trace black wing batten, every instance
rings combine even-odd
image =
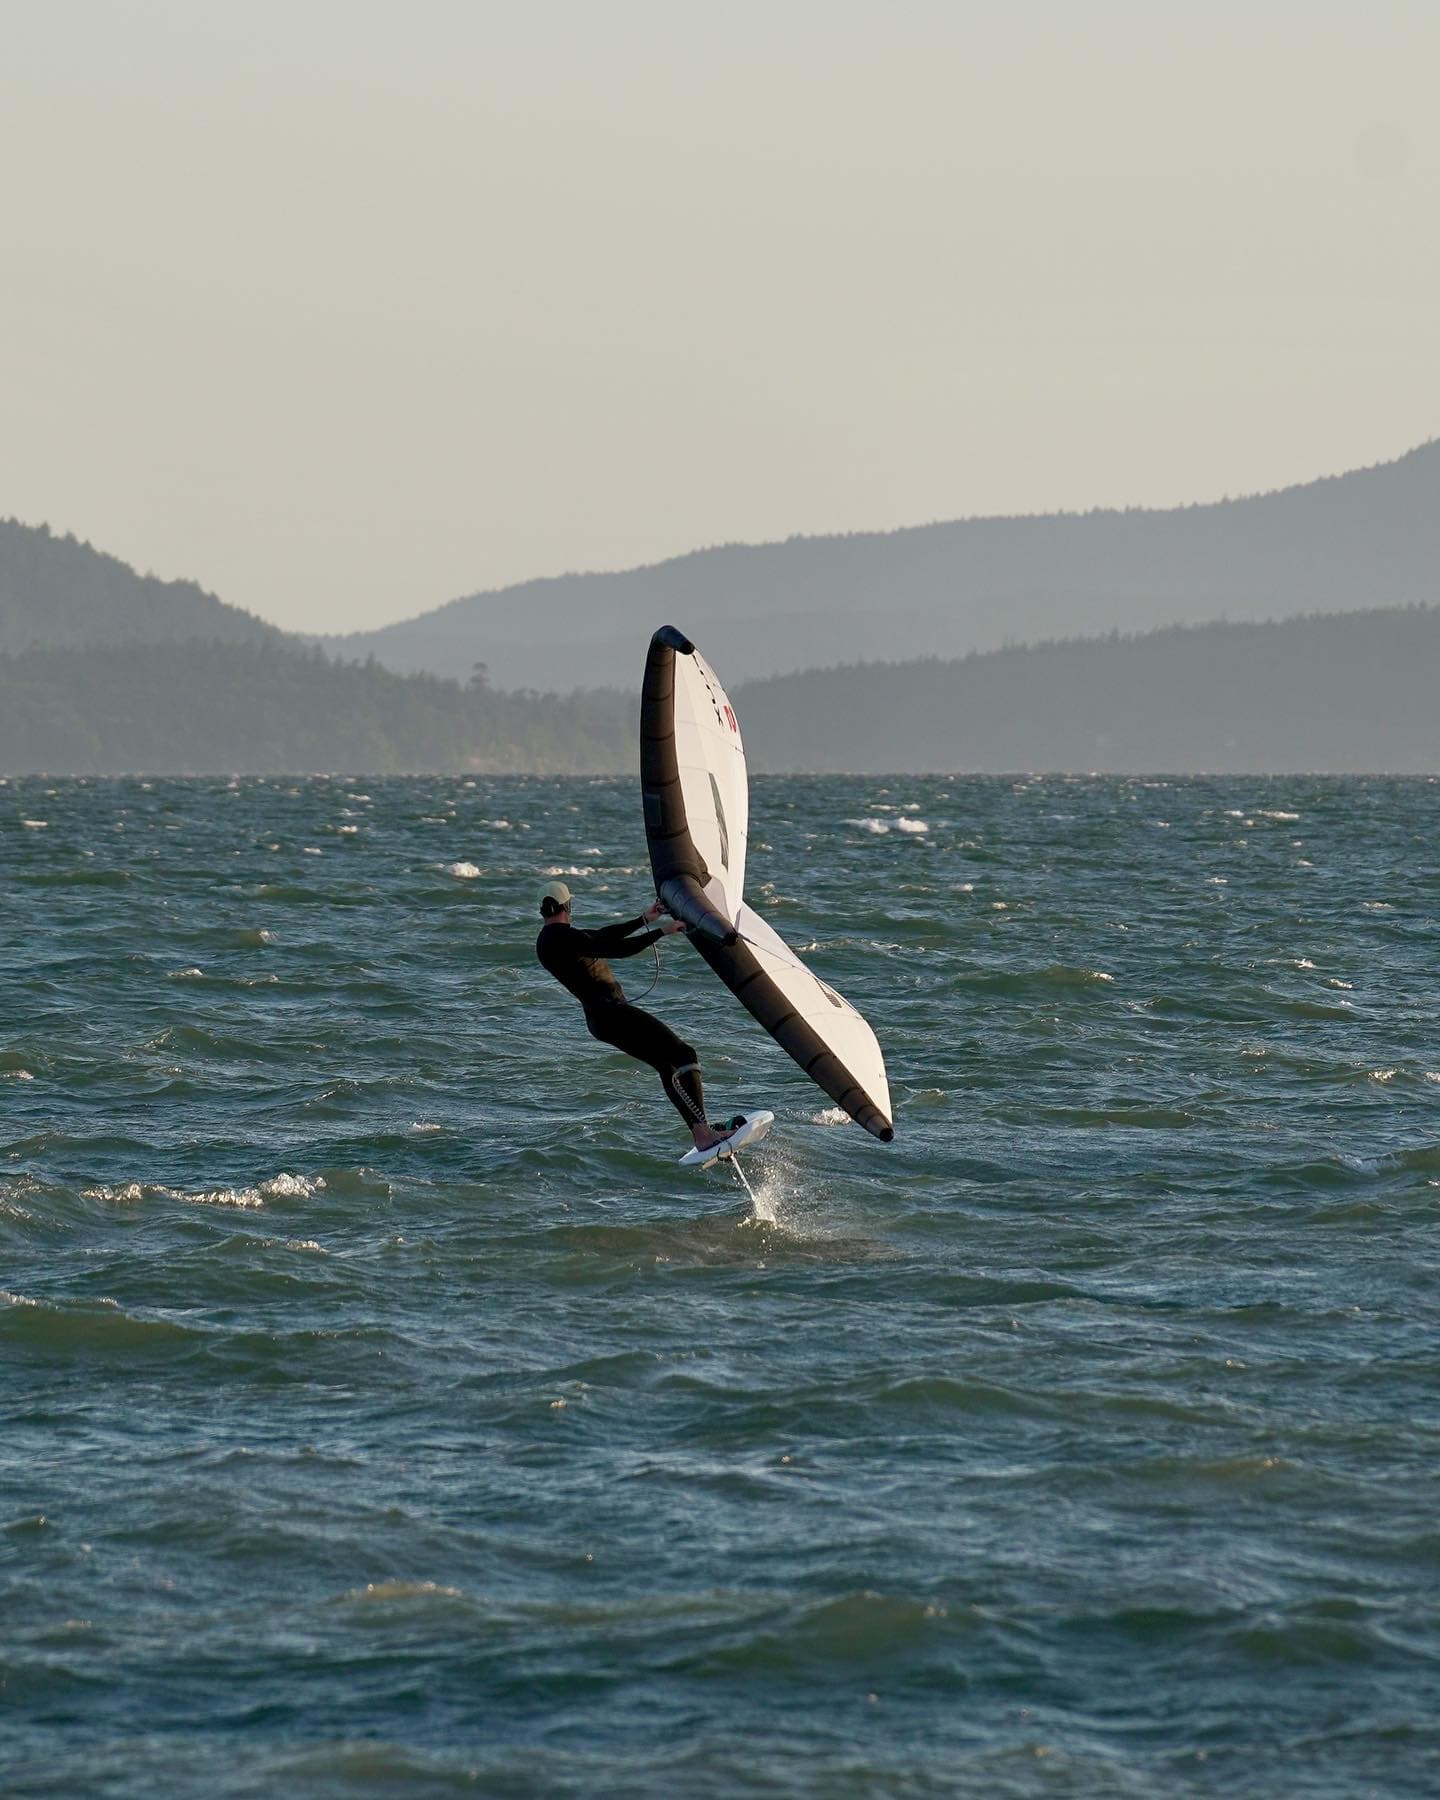
[[[679,767],[674,718],[677,655],[694,655],[694,645],[674,627],[664,626],[654,634],[648,652],[641,702],[641,779],[645,826],[656,891],[673,915],[689,926],[693,946],[724,984],[816,1084],[871,1134],[887,1143],[894,1137],[892,1122],[837,1055],[807,1021],[704,891],[711,874],[694,842],[688,821]],[[728,857],[722,811],[720,837],[722,857]]]
[[[655,633],[648,652],[642,691],[640,727],[641,784],[646,834],[657,890],[677,875],[688,875],[702,883],[709,875],[691,840],[683,800],[674,727],[675,653],[692,654],[694,645],[668,625]]]
[[[693,841],[686,816],[674,728],[675,654],[693,655],[695,646],[673,627],[663,626],[654,634],[648,653],[642,691],[640,730],[641,780],[645,827],[656,890],[671,912],[701,936],[721,942],[735,942],[734,928],[708,901],[702,891],[710,873]]]

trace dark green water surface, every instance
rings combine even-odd
[[[531,952],[540,883],[565,874],[586,924],[635,913],[650,895],[634,781],[13,781],[0,788],[0,1784],[5,1795],[1415,1795],[1440,1792],[1440,924],[1440,786],[1422,781],[886,778],[756,781],[749,897],[872,1020],[888,1056],[898,1138],[887,1148],[845,1123],[675,939],[647,1004],[700,1047],[715,1110],[772,1105],[779,1129],[750,1165],[760,1217],[727,1174],[677,1170],[685,1140],[651,1073],[596,1044]],[[655,972],[649,953],[619,971],[636,998]]]

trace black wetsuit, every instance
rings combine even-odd
[[[657,1018],[628,1002],[606,959],[632,956],[648,947],[664,934],[660,929],[645,930],[643,916],[610,926],[587,930],[553,920],[542,927],[536,941],[536,955],[543,966],[580,1001],[591,1036],[655,1068],[668,1097],[689,1127],[704,1121],[704,1104],[696,1052]]]

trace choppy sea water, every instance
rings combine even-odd
[[[13,1795],[1048,1795],[1421,1794],[1440,1790],[1440,1329],[1436,1236],[1440,1215],[1440,784],[1381,780],[889,779],[757,780],[749,892],[782,932],[870,1016],[888,1054],[898,1140],[884,1147],[842,1121],[676,939],[645,1002],[700,1046],[715,1107],[772,1105],[780,1126],[750,1165],[760,1217],[728,1175],[677,1170],[684,1139],[651,1074],[598,1045],[532,959],[535,890],[562,872],[592,923],[636,911],[650,896],[633,781],[14,781],[0,790],[0,1791]],[[655,972],[649,953],[619,971],[636,998]]]

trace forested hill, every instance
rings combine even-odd
[[[218,600],[191,582],[149,578],[82,543],[36,528],[0,521],[0,773],[191,773],[338,770],[373,773],[445,770],[608,771],[634,763],[634,705],[615,696],[569,699],[493,692],[483,683],[399,676],[376,665],[337,664],[300,640]]]
[[[1434,703],[1434,670],[1440,666],[1440,609],[1413,608],[1295,620],[1276,625],[1221,625],[1014,649],[959,660],[859,665],[745,684],[733,691],[756,771],[1440,772],[1440,711]],[[425,772],[633,773],[637,754],[636,699],[616,694],[553,699],[394,674],[375,665],[340,665],[285,644],[193,643],[0,655],[0,773]]]
[[[176,644],[40,650],[0,658],[0,773],[99,774],[124,773],[188,774],[340,771],[373,774],[442,771],[572,773],[607,772],[635,766],[636,703],[616,696],[562,699],[499,693],[429,677],[400,677],[375,665],[339,665],[283,641],[228,645],[194,639]]]
[[[856,771],[1334,772],[1440,773],[1440,709],[1435,700],[1435,671],[1440,668],[1440,609],[1416,607],[1252,625],[1222,624],[1008,650],[962,659],[851,666],[748,684],[735,693],[752,766],[761,770]]]
[[[140,574],[122,561],[70,536],[56,536],[45,526],[28,526],[8,518],[0,521],[0,652],[56,647],[173,642],[181,638],[202,637],[225,642],[282,642],[285,633],[210,594],[191,581],[166,581]]]
[[[718,547],[620,574],[574,574],[473,595],[385,629],[325,641],[333,654],[373,656],[396,670],[464,671],[483,661],[499,686],[639,685],[645,644],[655,625],[672,620],[694,638],[731,681],[870,658],[949,657],[1019,643],[1221,619],[1258,620],[1440,600],[1440,442],[1432,441],[1395,461],[1259,496],[1165,511],[1127,510],[1010,518],[977,518],[892,532],[792,539],[781,544]]]

